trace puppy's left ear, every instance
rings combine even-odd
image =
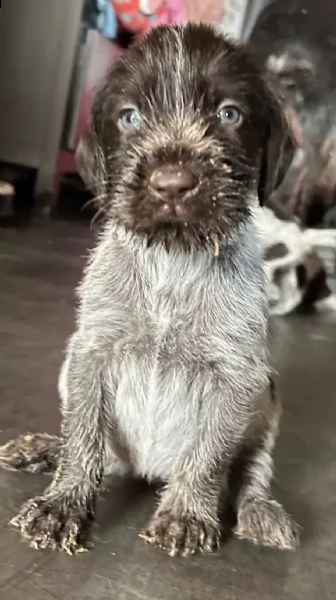
[[[95,196],[104,194],[106,182],[106,174],[105,161],[103,151],[99,142],[94,123],[93,117],[91,121],[78,144],[76,152],[76,161],[77,169],[86,186]]]
[[[92,108],[90,121],[77,147],[76,154],[76,161],[77,169],[87,188],[96,196],[103,198],[106,191],[106,165],[103,138],[103,133],[104,115],[106,112],[106,99],[109,95],[109,88],[108,86],[109,80],[108,78],[102,87],[96,94]]]
[[[259,180],[258,185],[258,196],[260,204],[265,205],[273,192],[280,184],[283,180],[292,161],[295,149],[295,143],[288,120],[285,115],[284,102],[275,95],[271,89],[267,89],[266,93],[268,109],[266,120],[266,126],[264,144],[262,149]]]

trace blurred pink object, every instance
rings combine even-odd
[[[94,35],[94,42],[90,58],[84,86],[81,97],[79,115],[76,134],[76,143],[80,139],[85,129],[90,118],[93,100],[95,94],[106,74],[111,67],[123,54],[123,50],[114,42],[109,41],[97,32]],[[61,148],[59,153],[57,170],[55,178],[55,184],[54,193],[56,199],[61,176],[65,173],[72,173],[77,172],[75,156],[73,149]]]
[[[167,0],[168,11],[169,15],[169,23],[173,24],[175,23],[180,24],[188,19],[187,2],[191,0]]]
[[[186,20],[187,16],[186,3],[187,0],[110,0],[117,17],[122,25],[127,29],[138,35],[142,36],[149,32],[154,27],[161,24],[167,24],[180,23]]]
[[[142,14],[148,15],[148,27],[144,33],[146,33],[155,26],[160,25],[179,24],[187,20],[187,0],[166,0],[163,2],[159,0],[140,0],[139,4]],[[164,10],[159,11],[163,8]]]
[[[198,22],[196,23],[202,22],[216,26],[221,22],[224,14],[224,10],[225,0],[186,0],[187,4],[187,18],[189,21]]]

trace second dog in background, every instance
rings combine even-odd
[[[289,114],[298,147],[284,183],[279,189],[275,197],[288,213],[297,217],[303,225],[310,227],[334,227],[336,223],[336,88],[335,81],[336,59],[336,35],[335,31],[336,3],[331,0],[276,0],[262,12],[251,35],[251,42],[264,61],[267,69],[278,81],[286,97],[289,109]]]

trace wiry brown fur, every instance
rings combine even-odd
[[[257,184],[260,201],[269,195],[277,175],[275,167],[282,152],[282,141],[288,141],[283,133],[284,125],[282,113],[279,109],[279,101],[264,80],[260,69],[248,52],[237,52],[234,45],[223,40],[214,46],[212,29],[203,27],[196,38],[192,27],[183,32],[183,49],[178,31],[169,40],[161,27],[151,33],[150,44],[134,46],[111,74],[96,99],[90,128],[79,149],[79,168],[85,179],[99,196],[108,214],[131,230],[171,242],[175,239],[185,242],[188,247],[199,242],[212,245],[211,235],[227,236],[250,216],[248,193]],[[186,221],[179,223],[159,220],[160,199],[148,189],[148,177],[157,166],[173,163],[187,165],[198,177],[200,184],[184,198],[187,211]],[[238,129],[229,129],[220,125],[217,114],[218,108],[223,99],[232,99],[240,106],[244,116],[243,125]],[[121,133],[117,125],[119,112],[125,105],[125,96],[128,106],[137,106],[143,117],[143,125],[140,131]],[[156,65],[157,57],[162,52],[166,59],[159,69]],[[179,85],[178,101],[174,92]],[[195,61],[189,59],[189,55],[200,59]],[[202,57],[196,57],[202,47]]]
[[[72,554],[83,550],[88,527],[94,517],[96,502],[105,472],[128,471],[144,478],[164,481],[157,510],[141,536],[173,555],[216,550],[220,537],[220,498],[237,460],[245,456],[240,468],[241,484],[236,498],[237,536],[282,548],[295,548],[298,528],[271,494],[272,450],[277,433],[280,410],[278,401],[268,393],[271,370],[267,345],[268,310],[264,275],[251,210],[258,197],[262,203],[277,182],[283,147],[287,134],[280,106],[248,51],[232,44],[206,26],[159,27],[129,53],[109,76],[95,103],[91,125],[79,149],[80,170],[88,185],[100,196],[108,218],[80,285],[77,327],[69,343],[58,385],[62,402],[62,445],[57,472],[43,495],[26,503],[13,523],[34,548],[57,548]],[[0,451],[0,461],[7,466],[33,466],[48,452],[41,437],[37,441],[20,438]],[[189,183],[183,188],[153,186],[153,176],[168,166]],[[225,101],[239,107],[237,126],[219,118],[219,108]],[[121,119],[125,108],[136,107],[139,127],[125,127]]]

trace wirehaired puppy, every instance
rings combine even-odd
[[[271,381],[267,336],[268,311],[265,282],[251,210],[257,197],[262,203],[277,183],[281,154],[288,135],[280,106],[247,49],[232,44],[207,26],[188,25],[183,27],[159,27],[133,48],[112,71],[96,98],[90,126],[78,150],[79,170],[87,183],[104,204],[107,219],[80,286],[77,328],[69,343],[59,382],[63,420],[61,441],[41,435],[23,436],[1,449],[0,457],[3,466],[37,471],[58,464],[55,476],[43,495],[26,502],[13,523],[34,548],[57,548],[73,554],[84,549],[89,526],[94,517],[97,499],[104,474],[125,472],[164,483],[157,510],[141,537],[172,555],[216,550],[220,536],[220,498],[231,474],[238,470],[240,483],[236,496],[236,535],[259,543],[292,550],[297,542],[297,527],[271,493],[272,451],[278,429],[280,409]]]

